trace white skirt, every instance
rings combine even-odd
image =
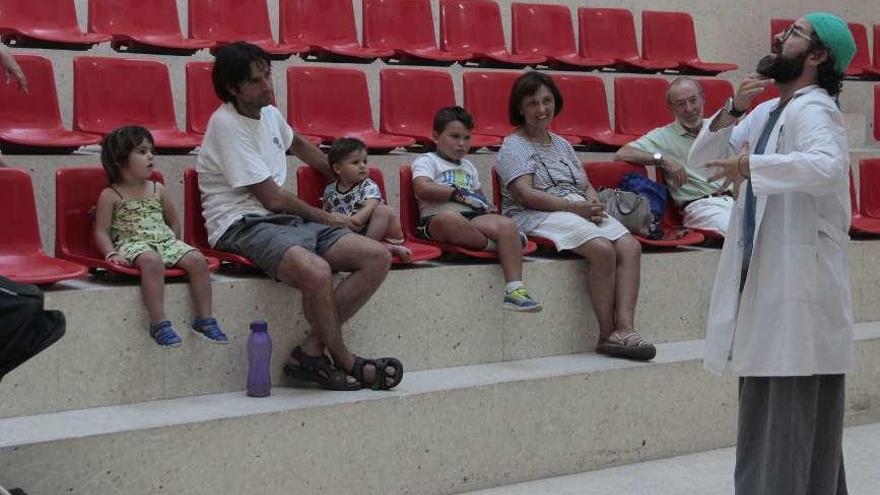
[[[528,234],[542,237],[553,241],[558,251],[573,249],[596,238],[603,238],[614,241],[629,233],[628,229],[615,219],[609,215],[598,225],[574,213],[558,211],[549,214],[547,218]]]

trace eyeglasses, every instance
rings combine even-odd
[[[781,38],[780,43],[783,43],[789,38],[793,35],[797,35],[802,37],[808,40],[812,41],[811,36],[802,31],[799,27],[792,23],[785,31],[784,30]]]

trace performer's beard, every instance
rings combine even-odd
[[[784,84],[792,81],[796,79],[802,74],[808,52],[804,51],[802,54],[792,57],[786,57],[779,53],[770,54],[760,59],[757,65],[756,71],[762,75],[773,79],[778,83]]]

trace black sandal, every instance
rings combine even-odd
[[[314,382],[326,390],[346,391],[359,390],[363,388],[361,381],[349,382],[348,375],[341,369],[335,368],[330,360],[326,355],[314,356],[309,356],[302,351],[301,347],[297,346],[291,353],[291,357],[297,361],[298,365],[289,363],[284,366],[283,370],[286,375],[298,379]]]
[[[351,375],[362,384],[375,390],[388,390],[393,388],[401,383],[404,369],[402,363],[398,359],[389,357],[384,358],[372,359],[363,358],[355,355],[355,362],[351,371]],[[368,385],[364,379],[364,366],[374,366],[374,377],[372,383]],[[389,367],[394,368],[394,375],[389,375],[385,370]],[[391,382],[387,381],[391,378]]]

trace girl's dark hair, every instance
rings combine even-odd
[[[524,117],[520,111],[520,105],[525,98],[533,95],[538,91],[541,86],[546,86],[553,95],[555,102],[554,117],[560,113],[563,107],[563,98],[553,79],[549,75],[536,71],[530,71],[520,76],[515,82],[510,94],[509,107],[509,120],[510,124],[518,127],[525,123]]]
[[[811,35],[811,51],[825,51],[827,55],[827,59],[817,67],[817,85],[826,90],[830,96],[837,98],[842,90],[844,74],[838,72],[833,68],[836,62],[836,58],[830,48],[824,43],[819,38],[814,31]]]
[[[348,155],[354,152],[367,149],[365,143],[357,138],[343,137],[333,141],[328,151],[328,162],[335,176],[336,173],[332,166],[337,163],[341,163]]]
[[[457,121],[461,123],[467,130],[472,131],[474,127],[474,121],[472,115],[464,108],[460,106],[452,106],[439,109],[435,114],[433,122],[433,131],[438,134],[442,134],[450,123]]]
[[[270,66],[270,59],[268,53],[258,46],[243,41],[239,41],[222,47],[217,51],[212,73],[212,79],[215,92],[219,99],[225,102],[232,102],[235,98],[229,91],[229,86],[236,87],[251,77],[251,66],[254,61],[261,65]]]
[[[153,136],[146,128],[139,126],[122,126],[106,134],[101,144],[101,162],[110,183],[113,184],[119,182],[122,167],[126,166],[131,152],[146,140],[153,146],[155,144]]]

